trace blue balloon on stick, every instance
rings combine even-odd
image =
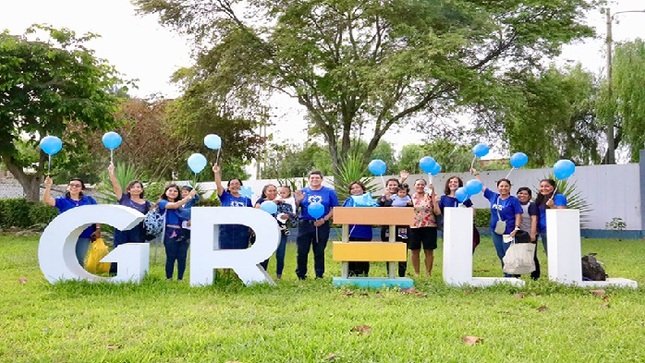
[[[465,187],[459,187],[455,192],[455,196],[459,203],[462,203],[469,198],[469,195]]]
[[[207,164],[207,160],[205,156],[199,153],[194,153],[188,158],[187,162],[189,167],[195,174],[199,173],[204,169]]]
[[[465,185],[465,189],[468,195],[474,195],[478,194],[483,190],[483,186],[482,182],[476,179],[473,179],[468,181]]]
[[[221,147],[222,140],[221,139],[218,135],[214,134],[209,134],[204,137],[204,143],[206,147],[213,150],[218,149],[222,148]]]
[[[510,161],[510,165],[514,168],[520,168],[524,166],[528,163],[528,157],[525,153],[521,152],[516,152],[511,156]]]
[[[475,145],[472,150],[472,153],[476,156],[481,158],[482,157],[488,154],[489,150],[489,147],[485,144],[481,143],[476,145]]]
[[[308,205],[307,210],[308,213],[312,218],[317,219],[321,218],[324,214],[324,206],[319,202],[315,202]]]
[[[40,144],[41,150],[50,156],[54,155],[61,150],[63,145],[61,139],[55,136],[47,136],[40,140]]]
[[[572,175],[575,171],[575,165],[572,161],[565,159],[557,161],[554,165],[554,174],[557,179],[562,180],[566,179]]]
[[[441,169],[442,168],[440,164],[435,162],[434,166],[432,168],[429,173],[430,174],[434,176],[435,176],[440,173]]]
[[[122,142],[122,137],[117,133],[112,131],[104,134],[102,138],[102,141],[105,147],[110,150],[114,150],[120,146]]]
[[[276,214],[277,212],[277,204],[272,201],[264,201],[264,202],[260,204],[260,209],[270,214]]]
[[[368,169],[373,175],[377,176],[381,176],[385,174],[387,168],[385,162],[379,159],[373,159],[368,165]]]
[[[431,174],[431,173],[436,167],[437,163],[435,159],[429,156],[424,156],[426,157],[421,158],[419,162],[419,166],[422,171],[427,174]],[[439,169],[440,171],[440,166]]]

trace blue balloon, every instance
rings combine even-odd
[[[368,164],[368,168],[371,173],[376,176],[382,176],[386,171],[386,166],[385,162],[379,159],[374,159]]]
[[[56,154],[61,150],[63,145],[61,139],[55,136],[47,136],[40,140],[40,146],[42,151],[51,156]]]
[[[476,179],[471,179],[473,180],[469,180],[465,185],[465,188],[468,195],[474,195],[478,194],[483,190],[483,186],[482,182]]]
[[[221,147],[222,140],[221,139],[218,135],[212,134],[210,134],[204,137],[204,143],[207,148],[212,149],[220,149]]]
[[[207,164],[207,160],[205,156],[201,154],[197,153],[193,153],[188,159],[187,162],[189,167],[195,174],[199,173],[204,169]]]
[[[430,171],[429,174],[433,175],[434,176],[440,173],[441,169],[441,165],[440,164],[435,162],[434,166],[433,167]]]
[[[276,214],[277,212],[277,205],[275,202],[271,201],[264,201],[264,202],[260,204],[260,209],[270,214]]]
[[[422,171],[427,174],[431,174],[432,170],[435,168],[437,163],[435,159],[429,156],[424,156],[426,157],[421,158],[419,162],[419,166]]]
[[[469,198],[469,195],[466,189],[467,188],[461,187],[455,191],[455,196],[457,200],[461,203],[462,203]]]
[[[557,161],[554,165],[554,174],[557,179],[562,180],[566,179],[572,175],[575,171],[575,164],[569,160],[564,159]]]
[[[510,161],[510,165],[514,168],[520,168],[524,166],[528,163],[528,156],[525,154],[521,152],[516,152],[511,156]]]
[[[104,134],[102,138],[102,141],[105,147],[110,150],[114,150],[120,146],[122,142],[122,137],[117,133],[112,131]]]
[[[308,213],[312,218],[317,219],[321,218],[324,214],[324,206],[319,202],[315,202],[308,205],[307,210]]]
[[[480,157],[480,158],[488,154],[489,150],[489,147],[485,144],[480,143],[480,144],[475,145],[472,150],[472,153],[478,157]]]

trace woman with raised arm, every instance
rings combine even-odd
[[[156,204],[159,208],[159,212],[165,215],[165,232],[163,238],[164,245],[167,258],[165,266],[166,279],[172,280],[175,261],[177,261],[177,268],[178,272],[177,279],[182,281],[186,267],[187,252],[189,247],[189,242],[182,239],[182,232],[181,221],[178,212],[178,210],[192,199],[196,194],[196,190],[192,190],[186,197],[180,198],[180,188],[175,184],[171,184],[167,186]]]
[[[250,198],[240,194],[240,190],[243,184],[240,179],[234,178],[228,181],[226,190],[222,185],[221,174],[221,167],[215,163],[212,168],[214,175],[214,179],[217,187],[217,191],[222,207],[253,207]],[[219,249],[245,249],[249,247],[250,239],[250,230],[247,226],[241,225],[228,224],[219,226]]]
[[[543,179],[540,181],[539,192],[535,202],[538,207],[539,212],[538,227],[539,232],[543,245],[545,253],[547,253],[547,235],[546,212],[547,209],[567,209],[567,199],[563,194],[556,192],[556,182],[552,179]]]
[[[47,176],[44,181],[45,189],[42,201],[46,204],[56,207],[60,214],[73,208],[85,205],[93,205],[98,204],[93,197],[84,195],[85,186],[83,181],[79,178],[73,178],[69,181],[65,195],[54,199],[51,195],[51,188],[53,183],[51,178]],[[77,241],[75,249],[77,260],[81,266],[85,267],[85,260],[91,241],[100,237],[101,228],[100,224],[95,224],[85,229],[80,235]]]
[[[505,178],[497,181],[497,185],[498,193],[493,192],[484,185],[483,187],[484,193],[484,197],[490,202],[491,208],[491,216],[490,227],[492,239],[503,269],[503,259],[516,233],[520,228],[523,210],[519,201],[516,197],[511,195],[511,181]],[[477,180],[481,181],[479,174],[475,168],[470,170]],[[514,276],[504,273],[505,278]]]
[[[417,179],[414,184],[414,191],[412,199],[415,215],[414,223],[409,227],[409,241],[408,246],[411,251],[411,260],[416,276],[420,275],[420,252],[422,247],[424,251],[426,276],[431,276],[434,258],[434,251],[437,247],[437,216],[441,214],[439,206],[439,199],[432,187],[432,194],[426,192],[426,188],[427,182],[423,179]]]
[[[145,194],[143,184],[138,180],[134,180],[129,182],[124,193],[115,175],[115,166],[111,162],[108,168],[109,176],[118,204],[132,208],[144,214],[150,211],[151,203],[144,199]],[[141,223],[129,230],[122,231],[117,229],[114,230],[114,249],[121,244],[132,242],[145,242],[146,232],[142,221]]]

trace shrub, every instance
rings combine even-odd
[[[23,228],[31,226],[32,224],[29,219],[29,212],[31,208],[35,203],[28,201],[23,198],[15,198],[13,199],[8,199],[0,200],[0,206],[2,218],[0,222],[2,228],[14,227]]]
[[[43,203],[35,203],[31,208],[29,212],[29,221],[31,226],[38,224],[49,224],[58,214],[58,210],[54,207],[47,205]]]
[[[489,209],[476,209],[475,218],[475,225],[478,227],[489,227],[490,223],[491,215],[491,210]]]

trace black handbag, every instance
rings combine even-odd
[[[531,241],[530,235],[528,232],[521,230],[517,230],[515,236],[514,235],[515,241],[515,243],[530,243]]]

